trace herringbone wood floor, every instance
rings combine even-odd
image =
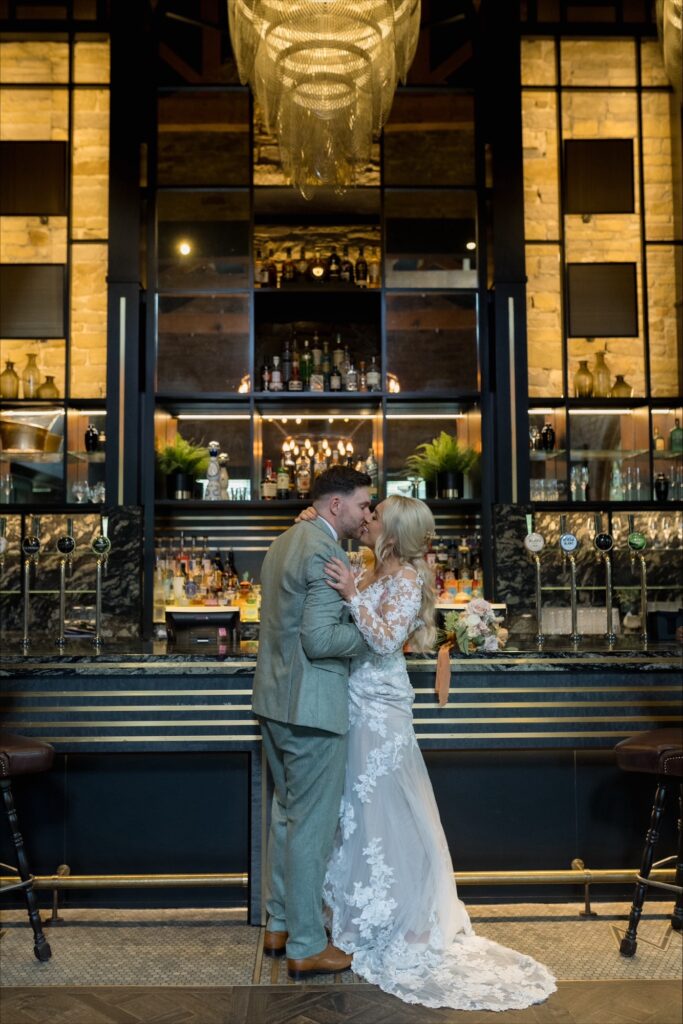
[[[77,988],[10,988],[0,992],[0,1024],[493,1024],[494,1016],[489,1012],[469,1013],[409,1006],[369,985],[341,986],[305,985],[219,988],[127,987]],[[521,1011],[509,1011],[500,1018],[513,1024],[681,1024],[683,1009],[680,984],[676,981],[595,981],[587,982],[560,982],[558,990],[546,1003]]]

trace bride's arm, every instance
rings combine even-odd
[[[346,602],[357,626],[370,648],[376,653],[385,655],[401,650],[412,630],[417,619],[422,597],[422,581],[412,568],[406,568],[388,581],[384,595],[377,608],[373,609],[369,597],[369,591],[357,593]]]

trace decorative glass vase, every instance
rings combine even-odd
[[[625,380],[623,375],[617,373],[614,385],[612,387],[610,393],[610,397],[615,398],[628,398],[632,397],[633,391],[633,387]]]
[[[39,386],[41,374],[36,361],[37,357],[33,352],[28,355],[27,363],[22,374],[22,387],[24,399],[33,399],[37,397],[37,390]]]
[[[19,390],[19,377],[14,368],[14,363],[7,359],[5,369],[0,375],[0,398],[8,400],[18,399]]]
[[[36,395],[39,399],[59,399],[59,391],[54,382],[54,376],[47,375],[45,381],[37,388]]]
[[[605,351],[599,351],[595,353],[595,363],[593,369],[593,396],[602,398],[610,396],[610,371],[605,361]]]
[[[592,397],[594,382],[593,375],[588,368],[587,360],[579,360],[579,367],[574,376],[574,393],[576,398],[587,398]]]

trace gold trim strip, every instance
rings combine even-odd
[[[139,743],[143,742],[154,743],[220,742],[228,742],[243,743],[247,741],[261,742],[261,735],[199,735],[139,736],[135,737],[123,735],[91,736],[48,736],[49,743],[63,743],[67,744],[88,743]]]
[[[477,665],[525,665],[556,664],[560,665],[575,664],[581,664],[586,665],[607,663],[612,664],[645,664],[659,666],[680,667],[681,663],[680,659],[664,657],[657,658],[638,655],[616,655],[610,656],[596,655],[589,657],[566,656],[561,658],[545,657],[532,658],[523,656],[515,657],[498,657],[486,659],[469,656],[465,659],[456,661],[454,665],[458,668],[466,670],[468,666]],[[436,659],[419,660],[415,659],[407,659],[408,668],[430,667],[436,667]]]
[[[121,728],[170,727],[182,729],[196,727],[217,727],[223,725],[231,727],[258,727],[258,721],[254,718],[241,720],[228,718],[222,719],[218,717],[211,719],[186,722],[171,719],[154,720],[150,719],[125,721],[127,720],[106,720],[96,719],[89,721],[71,721],[49,722],[25,721],[11,721],[12,728],[48,729],[57,726],[61,728]]]
[[[12,714],[37,712],[41,714],[53,713],[57,714],[81,712],[91,713],[139,712],[174,712],[178,711],[187,712],[209,711],[224,712],[251,712],[251,705],[213,704],[177,704],[159,705],[150,703],[142,705],[80,705],[47,706],[43,705],[39,707],[30,706],[0,707],[0,714]]]
[[[415,732],[418,740],[436,739],[440,740],[449,739],[481,739],[485,740],[496,739],[520,739],[524,740],[533,738],[546,739],[599,738],[615,738],[631,736],[642,730],[624,731],[604,731],[553,732],[549,731],[508,733],[499,732],[479,733],[421,733]]]
[[[177,690],[173,689],[155,690],[114,690],[110,688],[105,690],[49,690],[39,691],[23,690],[2,692],[4,697],[42,698],[65,697],[110,697],[114,694],[119,697],[152,696],[171,696],[175,695],[184,696],[251,696],[253,691],[249,689],[227,690],[200,689]]]
[[[76,670],[98,672],[104,669],[111,672],[115,670],[125,673],[130,670],[153,670],[164,675],[180,671],[185,674],[189,674],[189,670],[199,670],[214,669],[218,672],[231,668],[239,668],[254,669],[257,661],[247,660],[232,662],[173,662],[166,664],[159,662],[110,662],[100,661],[94,655],[92,662],[82,662],[78,663],[68,662],[63,664],[52,662],[45,663],[37,662],[10,664],[0,663],[0,670],[9,673],[16,671],[22,672],[45,671],[61,671]]]
[[[150,703],[137,705],[107,705],[19,706],[0,707],[0,714],[30,714],[36,712],[40,714],[142,712],[191,712],[196,713],[201,711],[234,712],[251,712],[251,705],[213,704],[156,704]],[[640,710],[648,708],[679,707],[681,703],[680,698],[660,701],[533,701],[503,702],[496,701],[482,702],[450,702],[443,706],[444,710],[481,709],[499,710],[521,708],[525,709],[538,708],[552,709],[575,708],[608,708],[631,707],[636,703]],[[427,702],[420,702],[413,705],[414,711],[431,709]]]
[[[681,693],[681,687],[677,685],[650,685],[645,683],[639,686],[605,685],[590,687],[571,686],[561,687],[467,687],[453,686],[458,693],[469,694],[508,693],[529,693],[533,694],[548,693],[564,693],[569,694],[613,692],[617,693],[640,692],[646,692]],[[426,687],[413,689],[416,694],[436,695],[433,687]],[[15,696],[29,695],[22,691]]]

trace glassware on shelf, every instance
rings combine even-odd
[[[537,451],[541,449],[541,435],[537,425],[532,425],[529,430],[529,448],[533,451]]]
[[[610,371],[605,361],[606,352],[602,350],[595,353],[595,361],[593,369],[593,397],[610,397]]]
[[[593,396],[594,380],[593,375],[589,369],[587,360],[580,360],[578,369],[574,375],[574,394],[576,398],[588,398]]]
[[[41,375],[36,361],[38,356],[34,353],[28,353],[27,362],[22,373],[22,393],[24,399],[36,399]]]
[[[580,473],[581,467],[573,465],[570,471],[570,493],[572,501],[576,501],[580,488]]]
[[[60,397],[58,389],[54,382],[55,381],[55,377],[51,375],[46,375],[46,380],[36,389],[36,397],[40,399],[57,399]]]
[[[0,398],[7,400],[13,400],[18,398],[19,390],[19,377],[14,368],[14,363],[7,359],[5,368],[0,375]]]
[[[590,483],[589,466],[581,466],[579,480],[581,492],[581,500],[585,502],[588,500],[588,496]]]
[[[97,503],[104,503],[106,499],[106,490],[104,481],[99,481],[90,488],[90,500]]]
[[[74,501],[79,504],[84,503],[91,500],[91,495],[90,488],[87,482],[83,481],[75,481],[71,488]]]
[[[633,393],[633,387],[627,382],[622,374],[617,374],[616,377],[615,382],[612,386],[610,393],[610,397],[615,398],[631,398]]]
[[[622,501],[624,497],[624,489],[623,485],[621,467],[620,463],[617,461],[612,464],[610,481],[609,494],[610,501]]]
[[[681,427],[679,418],[675,418],[673,427],[669,434],[669,451],[678,453],[683,452],[683,429]]]

